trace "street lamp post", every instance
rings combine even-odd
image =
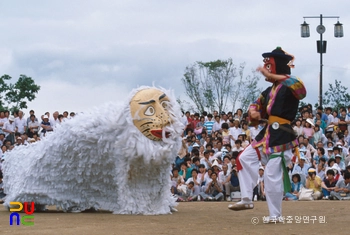
[[[304,18],[304,22],[301,26],[301,37],[305,38],[310,36],[309,24],[305,23],[305,18],[319,18],[320,20],[320,25],[318,25],[316,29],[317,31],[320,35],[320,39],[317,43],[317,51],[320,55],[320,64],[319,85],[319,106],[322,106],[323,93],[322,90],[322,82],[323,76],[322,72],[323,68],[323,54],[327,52],[326,51],[327,41],[323,40],[323,33],[324,33],[326,29],[323,25],[323,18],[337,18],[338,20],[334,28],[334,35],[336,38],[343,37],[343,28],[341,23],[339,23],[339,16],[323,16],[321,13],[320,16],[307,16],[302,18]]]

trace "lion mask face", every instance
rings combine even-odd
[[[163,137],[168,138],[170,133],[166,131],[166,126],[170,125],[171,121],[170,115],[168,111],[169,105],[169,99],[165,93],[160,90],[153,88],[149,88],[138,91],[133,97],[130,102],[130,109],[133,122],[137,129],[146,137],[151,140],[156,141],[161,141]]]

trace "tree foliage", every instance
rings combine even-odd
[[[349,89],[341,84],[341,81],[335,80],[335,84],[329,84],[329,88],[328,89],[325,93],[323,97],[323,102],[324,106],[329,106],[338,111],[340,107],[345,107],[350,104],[350,96],[347,91]]]
[[[261,90],[256,87],[260,77],[255,73],[244,78],[244,73],[245,63],[240,64],[238,67],[234,64],[231,58],[225,60],[219,60],[208,62],[197,62],[192,65],[186,67],[182,81],[185,87],[186,93],[193,102],[197,110],[201,112],[205,110],[211,111],[215,110],[222,111],[228,111],[227,108],[230,101],[232,104],[232,111],[235,111],[235,106],[238,101],[241,105],[240,107],[246,109],[251,102],[257,98]],[[238,76],[238,81],[235,80]]]
[[[262,89],[258,87],[258,83],[260,79],[260,77],[256,70],[252,70],[252,73],[245,77],[243,71],[244,73],[245,64],[241,64],[240,67],[239,76],[239,80],[236,84],[236,88],[232,94],[233,94],[233,106],[232,111],[233,111],[237,110],[236,109],[237,100],[240,104],[240,108],[244,111],[246,111],[251,103],[255,101],[262,91]]]
[[[20,75],[20,76],[16,83],[13,84],[8,82],[12,79],[10,76],[6,74],[0,77],[0,109],[7,109],[12,111],[27,108],[27,102],[35,99],[37,94],[40,89],[40,86],[36,85],[32,78],[25,75]]]

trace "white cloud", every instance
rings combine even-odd
[[[109,102],[117,102],[115,103],[124,102],[125,97],[130,93],[125,86],[105,83],[94,86],[87,84],[76,85],[64,81],[54,80],[50,80],[39,83],[41,89],[35,100],[28,105],[28,109],[23,111],[28,114],[32,108],[37,116],[43,115],[47,111],[51,113],[55,111],[62,113],[65,111],[72,112],[82,112]]]

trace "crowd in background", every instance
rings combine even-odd
[[[240,108],[234,113],[230,112],[226,113],[214,111],[211,115],[204,111],[203,114],[186,112],[181,120],[186,127],[184,131],[182,148],[177,157],[171,173],[172,186],[171,191],[173,195],[177,197],[179,201],[191,201],[202,200],[207,201],[240,200],[240,193],[239,180],[237,176],[236,159],[239,154],[267,124],[267,120],[261,120],[255,126],[251,126],[246,114]],[[299,109],[298,115],[292,123],[292,126],[299,144],[298,150],[294,149],[291,163],[287,166],[291,183],[291,190],[285,193],[284,200],[310,200],[327,199],[343,200],[350,199],[350,137],[349,133],[350,127],[350,106],[346,108],[340,108],[339,112],[329,107],[325,109],[318,107],[315,111],[310,104]],[[257,173],[259,177],[251,200],[265,200],[264,183],[264,167],[261,163]]]
[[[258,134],[267,124],[266,120],[261,120],[255,126],[251,126],[244,111],[239,108],[235,113],[229,112],[197,113],[186,112],[182,117],[182,121],[185,126],[182,147],[176,159],[170,176],[172,182],[171,193],[181,201],[192,201],[203,200],[207,201],[240,200],[240,193],[239,180],[237,174],[236,159],[239,154]],[[303,189],[309,189],[311,199],[337,199],[342,200],[350,198],[350,134],[350,107],[342,108],[338,111],[328,107],[324,111],[321,106],[314,111],[311,105],[300,108],[298,115],[292,123],[299,145],[299,155],[293,150],[294,155],[291,163],[288,167],[291,183],[290,192],[285,192],[285,200],[299,200]],[[39,117],[39,119],[32,109],[26,119],[22,111],[17,111],[12,115],[7,111],[0,111],[0,141],[2,153],[0,164],[0,204],[5,195],[2,188],[2,178],[1,163],[6,157],[6,152],[18,146],[32,144],[45,137],[46,133],[54,130],[61,122],[74,117],[75,113],[66,111],[61,114],[56,110],[51,117],[49,112]],[[261,164],[257,173],[259,177],[251,200],[265,200],[264,183],[264,166]]]
[[[31,109],[27,118],[22,111],[15,111],[12,116],[9,111],[5,110],[0,110],[0,144],[2,152],[0,162],[0,204],[3,203],[3,199],[5,195],[3,191],[3,184],[2,180],[3,176],[1,163],[5,160],[7,151],[11,151],[12,149],[22,145],[28,145],[36,142],[45,137],[47,132],[53,131],[54,129],[64,121],[73,118],[76,114],[73,112],[69,113],[65,110],[62,115],[57,111],[53,113],[52,117],[50,117],[50,113],[46,112],[45,114],[40,116],[39,119],[35,116],[35,112]]]

